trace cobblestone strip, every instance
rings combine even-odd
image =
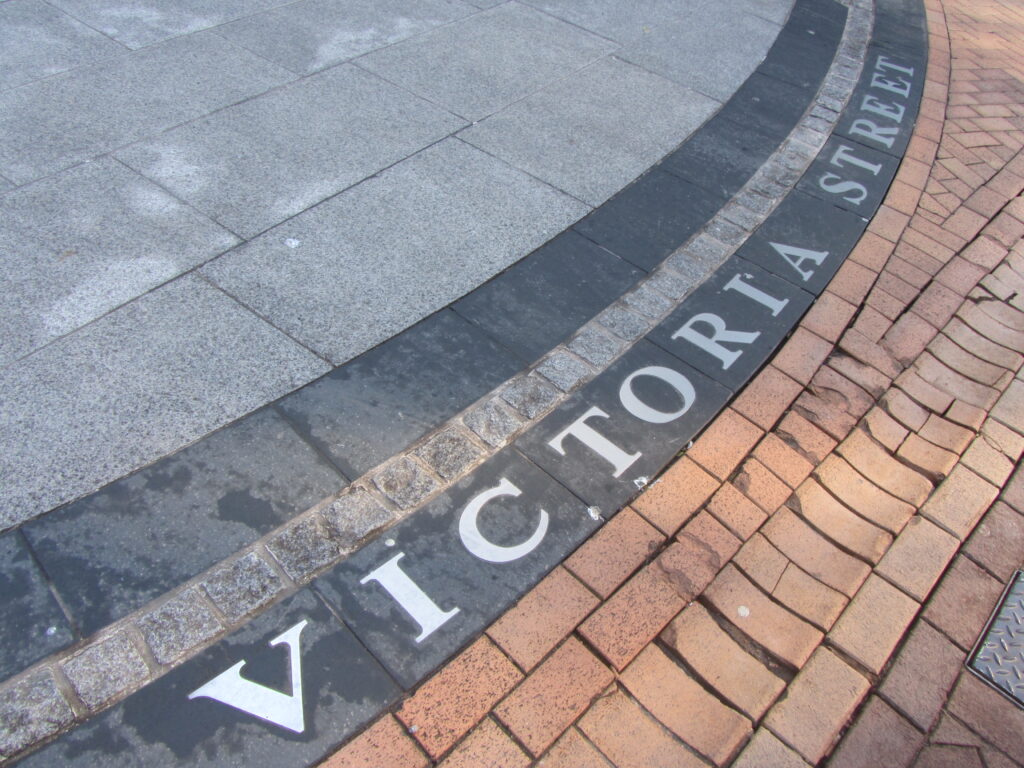
[[[431,500],[476,467],[605,368],[664,317],[733,253],[786,195],[826,141],[857,80],[871,29],[871,2],[852,2],[845,33],[832,66],[806,115],[779,149],[700,233],[670,257],[642,283],[528,371],[510,381],[399,456],[359,478],[339,497],[322,502],[250,547],[137,612],[109,626],[80,645],[44,660],[0,686],[0,757],[10,756],[53,736],[129,695],[243,624],[248,617],[288,595],[359,548],[361,544]]]
[[[1024,550],[1024,470],[1012,475],[1024,449],[1024,196],[1024,79],[1018,54],[1024,11],[1001,3],[928,0],[931,53],[926,97],[911,148],[884,203],[861,242],[789,342],[673,466],[488,630],[479,642],[493,654],[487,668],[475,668],[459,656],[383,719],[327,760],[328,768],[483,765],[592,766],[911,766],[1010,766],[1024,764],[1024,713],[959,669]],[[517,669],[495,686],[492,669],[505,663]],[[938,195],[947,207],[933,212]]]

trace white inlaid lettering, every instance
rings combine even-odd
[[[873,88],[878,88],[905,97],[909,97],[911,89],[911,82],[900,78],[889,78],[880,72],[875,72],[872,77],[870,86]]]
[[[630,454],[621,449],[586,423],[589,418],[610,418],[607,413],[595,406],[590,408],[580,417],[547,443],[560,455],[565,456],[566,454],[563,444],[566,437],[572,436],[596,453],[614,468],[613,477],[618,477],[642,456],[641,452]]]
[[[900,72],[909,76],[913,76],[915,71],[914,67],[909,67],[896,64],[890,60],[884,55],[877,55],[875,69],[891,69]]]
[[[727,343],[749,345],[760,336],[760,332],[749,332],[729,330],[721,317],[715,314],[704,312],[692,317],[672,335],[672,339],[680,338],[691,343],[720,360],[723,370],[727,370],[740,356],[744,350],[731,350],[723,345]],[[710,328],[711,335],[703,334],[696,330],[698,326]]]
[[[734,290],[767,308],[773,316],[777,316],[785,307],[790,299],[778,299],[746,282],[742,278],[753,278],[748,274],[742,275],[738,274],[733,276],[723,288],[723,291]]]
[[[832,165],[842,168],[848,163],[861,168],[870,172],[874,175],[878,175],[883,166],[880,164],[872,163],[857,156],[849,146],[844,144],[839,144],[830,161]]]
[[[804,262],[810,260],[819,267],[830,252],[826,251],[817,251],[779,243],[771,242],[771,246],[781,258],[787,262],[801,277],[805,282],[815,274],[813,269],[804,270],[802,267]]]
[[[849,130],[850,133],[876,142],[884,147],[891,148],[898,133],[898,128],[894,126],[884,127],[879,125],[872,120],[864,118],[861,118],[854,121]]]
[[[365,585],[372,580],[380,584],[402,608],[420,626],[420,633],[415,639],[415,643],[420,643],[460,611],[457,606],[445,612],[399,567],[399,561],[406,555],[402,551],[398,554],[362,578],[359,583]]]
[[[661,366],[648,366],[633,372],[622,383],[619,393],[620,400],[627,411],[636,417],[649,423],[660,424],[668,423],[682,416],[690,409],[696,398],[696,392],[690,380],[680,372]],[[667,412],[656,409],[641,401],[634,391],[632,386],[635,379],[645,376],[660,379],[677,391],[682,398],[682,407],[676,411]]]
[[[836,174],[829,172],[822,175],[819,181],[819,186],[824,190],[830,193],[840,195],[846,200],[854,204],[861,204],[867,198],[868,190],[864,185],[857,182],[846,180]]]
[[[459,521],[459,532],[462,543],[471,554],[484,561],[495,563],[508,563],[524,557],[536,548],[544,538],[549,524],[549,517],[547,512],[541,508],[537,527],[527,540],[515,546],[503,546],[495,544],[484,537],[478,526],[478,518],[481,511],[489,501],[502,496],[520,497],[522,491],[506,478],[502,478],[498,485],[475,496],[465,507]]]
[[[902,120],[905,114],[905,107],[901,105],[882,101],[874,95],[865,95],[861,103],[861,111],[867,112],[891,119],[898,123],[902,123]]]

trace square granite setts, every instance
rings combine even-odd
[[[273,410],[261,410],[148,467],[26,526],[24,530],[68,609],[87,636],[200,573],[278,527],[307,508],[344,487],[345,480]]]
[[[279,402],[282,410],[300,433],[334,462],[350,480],[358,477],[400,451],[518,372],[523,364],[473,324],[447,308],[436,313]]]
[[[681,305],[648,335],[648,339],[734,392],[757,371],[809,307],[813,299],[811,294],[737,256],[733,256],[724,264]]]
[[[99,716],[77,728],[19,764],[28,768],[72,765],[93,768],[188,766],[239,768],[243,766],[295,766],[316,764],[330,749],[356,731],[397,697],[399,691],[392,680],[311,590],[306,589],[262,615],[249,624]]]
[[[516,447],[588,504],[599,508],[604,515],[613,515],[648,482],[723,407],[730,395],[727,389],[655,345],[642,340],[607,369],[516,442]]]
[[[314,585],[336,606],[347,625],[406,689],[412,686],[466,644],[582,542],[599,524],[583,503],[513,449],[501,451],[470,476],[317,580]]]

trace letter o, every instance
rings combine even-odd
[[[658,424],[668,423],[680,417],[689,410],[696,398],[695,389],[688,378],[677,371],[661,366],[648,366],[633,372],[622,383],[619,393],[620,401],[629,413],[646,422]],[[666,412],[655,409],[640,400],[633,390],[632,384],[635,379],[642,376],[649,376],[660,379],[674,388],[683,397],[683,408],[674,412]]]

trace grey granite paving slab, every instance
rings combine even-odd
[[[362,355],[332,373],[285,398],[279,405],[298,431],[334,461],[344,474],[354,479],[383,462],[476,401],[519,371],[522,364],[507,350],[450,309],[440,311]]]
[[[206,265],[202,270],[219,285],[293,336],[339,365],[453,301],[548,240],[586,212],[585,206],[453,137],[431,147],[281,225]]]
[[[647,0],[639,4],[599,0],[530,0],[531,5],[616,41],[623,46],[615,55],[716,99],[723,100],[751,73],[767,52],[792,4],[791,0],[769,0],[763,3],[753,0]],[[772,22],[753,11],[771,18]]]
[[[458,0],[302,0],[285,6],[260,13],[219,27],[217,33],[280,65],[300,74],[308,74],[410,37],[433,27],[476,12],[476,8]]]
[[[41,0],[7,0],[0,5],[0,90],[10,88],[124,51],[122,46]]]
[[[344,487],[345,480],[274,412],[264,409],[104,489],[27,525],[23,530],[83,634],[88,635],[192,578]]]
[[[329,366],[195,276],[185,276],[144,296],[0,372],[0,443],[6,447],[0,454],[0,526],[5,528],[39,515],[61,503],[75,499],[166,454],[322,374]]]
[[[687,138],[719,106],[718,102],[614,57],[608,57],[547,87],[462,132],[460,137],[594,206],[601,204]]]
[[[47,584],[43,574],[33,559],[28,546],[20,532],[12,531],[0,536],[0,680],[4,680],[23,670],[36,661],[70,644],[74,639],[72,629]]]
[[[69,332],[237,244],[237,238],[116,161],[104,158],[41,180],[0,197],[0,249],[4,258],[4,269],[0,275],[0,364],[8,363]]]
[[[204,32],[134,51],[0,93],[0,173],[19,184],[47,175],[232,103],[237,102],[294,78],[293,74],[213,34]]]
[[[564,77],[616,48],[614,43],[515,2],[510,2],[359,58],[359,64],[470,120],[480,119],[554,81]]]
[[[53,4],[75,17],[132,49],[136,49],[170,38],[202,30],[269,8],[285,4],[287,0],[175,0],[169,3],[156,0],[53,0]]]
[[[462,120],[352,65],[342,65],[221,111],[119,152],[117,157],[247,239],[425,147],[464,125]]]

